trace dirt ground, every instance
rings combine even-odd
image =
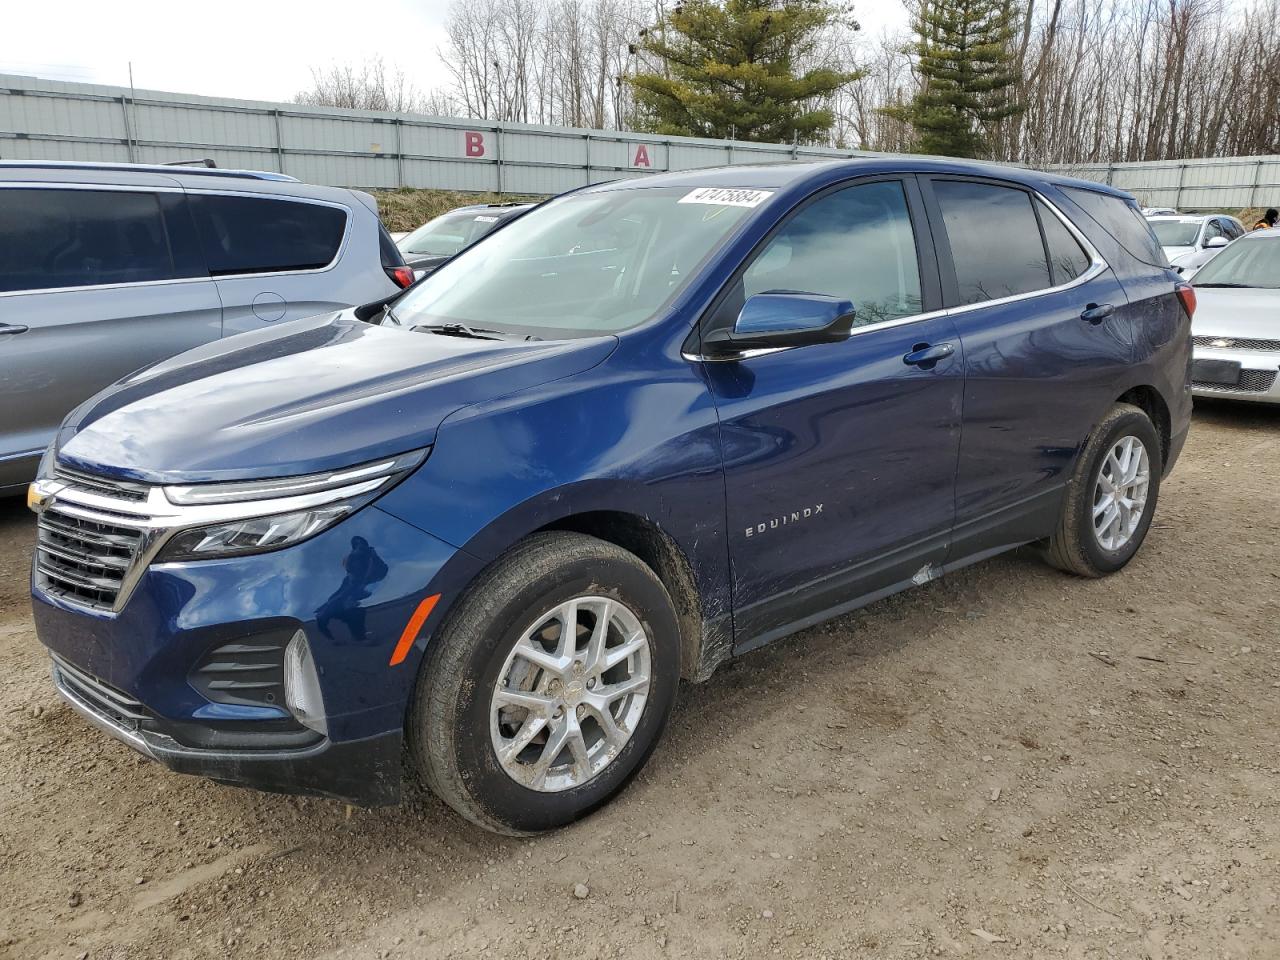
[[[839,619],[742,659],[700,687],[686,687],[668,736],[639,780],[611,806],[576,827],[532,841],[496,838],[471,827],[432,799],[377,812],[240,790],[170,773],[91,729],[55,698],[30,619],[25,584],[33,524],[19,502],[0,504],[0,957],[348,957],[642,958],[683,957],[906,958],[910,957],[1273,958],[1280,956],[1280,411],[1214,404],[1201,408],[1144,550],[1126,572],[1096,583],[1064,577],[1021,551]]]

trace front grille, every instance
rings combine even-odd
[[[138,700],[54,655],[55,682],[60,685],[119,726],[131,730],[138,730],[141,723],[149,720],[153,717]]]
[[[1217,349],[1238,349],[1243,350],[1280,352],[1280,340],[1225,337],[1193,336],[1192,340],[1195,346],[1206,347],[1213,347],[1215,341],[1223,341],[1229,343],[1229,346],[1220,347]]]
[[[54,469],[54,479],[67,483],[76,488],[99,495],[137,502],[142,502],[147,499],[149,488],[142,484],[99,477],[59,466]]]
[[[1250,370],[1246,369],[1241,371],[1240,378],[1237,385],[1226,385],[1192,381],[1193,389],[1208,392],[1229,394],[1234,393],[1264,393],[1270,390],[1274,385],[1279,371],[1269,370]]]
[[[49,594],[98,609],[110,610],[114,607],[126,575],[140,544],[142,532],[135,528],[82,518],[61,510],[56,502],[45,509],[38,518],[35,569],[37,586]]]

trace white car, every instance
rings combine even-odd
[[[1170,215],[1177,215],[1179,211],[1170,207],[1149,207],[1142,210],[1143,216],[1148,217]]]
[[[1171,264],[1185,280],[1190,278],[1232,241],[1245,234],[1245,228],[1236,218],[1225,215],[1176,215],[1172,216],[1149,216],[1148,221]]]
[[[1276,384],[1280,368],[1280,229],[1256,230],[1236,242],[1201,270],[1194,283],[1198,304],[1192,324],[1193,343],[1192,386],[1194,395],[1280,404],[1280,385]]]

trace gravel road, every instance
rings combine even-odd
[[[866,957],[1267,958],[1280,955],[1280,411],[1205,404],[1163,498],[1147,545],[1126,572],[1098,582],[1069,579],[1022,550],[808,631],[742,659],[699,687],[686,687],[666,740],[634,787],[595,817],[552,836],[520,841],[484,835],[426,796],[400,808],[366,811],[327,801],[258,794],[170,773],[91,729],[55,698],[25,597],[33,523],[20,501],[0,502],[0,958],[602,957]]]

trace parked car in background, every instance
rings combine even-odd
[[[1143,215],[1147,217],[1170,215],[1175,215],[1179,212],[1174,208],[1170,207],[1149,207],[1142,210]]]
[[[196,349],[129,378],[70,415],[47,454],[29,499],[39,515],[32,597],[37,634],[53,656],[53,683],[70,705],[105,731],[175,769],[234,783],[384,804],[400,797],[403,764],[465,817],[491,830],[520,834],[558,827],[596,810],[630,781],[657,746],[682,680],[704,680],[727,658],[1020,545],[1039,542],[1052,565],[1088,578],[1121,570],[1137,553],[1188,431],[1191,288],[1178,282],[1131,197],[1097,184],[982,163],[893,157],[709,169],[596,185],[550,201],[457,256],[385,309],[346,310]]]
[[[1225,215],[1178,215],[1148,217],[1149,222],[1161,246],[1173,267],[1187,280],[1231,242],[1245,234],[1245,228],[1238,219]]]
[[[1194,283],[1199,304],[1192,328],[1194,347],[1192,385],[1195,395],[1268,403],[1280,403],[1280,384],[1276,383],[1280,367],[1280,230],[1258,230],[1239,239],[1199,272]]]
[[[352,190],[307,185],[274,173],[130,164],[0,161],[0,494],[19,491],[34,475],[37,462],[65,415],[95,392],[135,370],[211,340],[381,298],[412,283],[412,276],[380,223],[372,197]]]
[[[521,216],[533,207],[534,203],[512,202],[511,203],[479,204],[461,207],[435,218],[397,241],[397,246],[418,279],[427,275],[451,257],[479,240],[501,224]]]

